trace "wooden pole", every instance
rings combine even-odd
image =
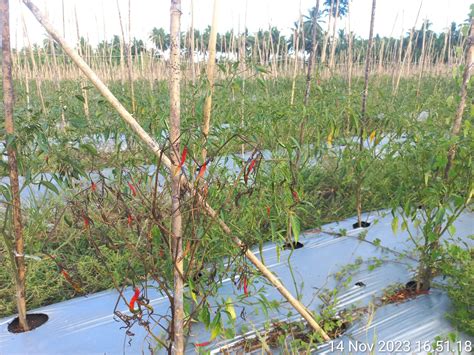
[[[468,48],[466,53],[463,80],[461,87],[460,94],[460,100],[453,125],[451,131],[451,135],[454,136],[460,135],[459,134],[461,127],[464,112],[466,105],[468,90],[468,85],[470,80],[472,69],[474,65],[474,19],[471,17],[470,24],[470,30],[468,40]],[[449,172],[452,166],[456,151],[456,146],[454,143],[450,148],[448,154],[448,159],[444,176],[446,180],[449,176]]]
[[[319,0],[316,0],[312,21],[312,45],[309,60],[306,79],[306,87],[304,99],[304,106],[307,106],[310,93],[311,86],[312,72],[313,67],[315,63],[315,59],[317,46],[317,20],[319,9]],[[300,140],[300,144],[302,143]]]
[[[26,277],[25,267],[23,229],[22,222],[17,161],[15,144],[7,143],[7,148],[9,171],[10,184],[12,195],[12,209],[13,229],[15,240],[15,247],[13,251],[9,249],[9,253],[14,253],[15,269],[16,300],[18,313],[19,324],[23,331],[28,331],[29,327],[26,316],[25,283],[25,275]],[[9,0],[0,0],[0,15],[2,18],[2,50],[3,98],[5,121],[5,129],[7,136],[6,142],[15,134],[13,113],[14,99],[14,91],[13,84],[10,39],[9,12]]]
[[[171,222],[172,244],[172,257],[174,265],[173,322],[173,342],[172,349],[174,354],[183,354],[185,346],[184,335],[184,300],[183,291],[184,287],[183,272],[183,263],[184,259],[182,245],[182,218],[180,206],[181,184],[180,174],[173,173],[178,168],[180,153],[180,80],[181,76],[180,61],[180,29],[181,7],[181,0],[171,0],[170,15],[170,55],[169,78],[170,110],[170,125],[171,159],[172,164],[171,175],[171,191],[172,211]]]
[[[363,133],[365,128],[366,114],[367,99],[368,95],[369,83],[369,78],[370,62],[373,43],[373,32],[375,17],[376,0],[373,0],[372,4],[371,17],[369,36],[366,57],[365,73],[364,82],[364,89],[362,97],[361,118],[361,124],[359,140],[359,150],[362,151],[363,149]],[[356,205],[358,220],[358,226],[361,227],[362,219],[362,196],[361,187],[362,181],[358,178],[359,181],[356,193]]]
[[[214,0],[212,23],[209,41],[208,54],[207,71],[207,75],[209,86],[209,92],[207,96],[204,104],[203,113],[203,124],[202,131],[204,139],[204,144],[202,154],[203,164],[206,160],[207,156],[207,144],[210,126],[210,122],[212,105],[212,99],[214,88],[214,72],[216,57],[217,24],[218,12],[219,4],[219,0]]]
[[[59,34],[31,0],[22,0],[23,2],[52,37],[61,45],[64,50],[103,96],[113,107],[121,117],[147,146],[162,162],[169,170],[173,171],[173,165],[160,146],[139,124],[135,119],[125,108],[87,64]],[[289,292],[280,281],[238,237],[232,236],[233,240],[237,246],[245,250],[245,256],[300,314],[308,323],[312,328],[322,336],[324,340],[329,341],[330,339],[326,332],[320,327],[306,307]],[[228,225],[219,217],[217,213],[195,190],[193,184],[188,181],[184,175],[180,175],[180,186],[188,192],[195,195],[206,214],[216,221],[226,235],[233,235],[232,231]]]

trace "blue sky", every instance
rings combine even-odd
[[[245,24],[252,31],[262,28],[268,28],[269,24],[279,27],[285,33],[289,33],[290,26],[298,17],[301,9],[304,15],[310,7],[314,6],[316,0],[219,0],[220,4],[218,27],[220,31],[243,28]],[[116,0],[65,0],[66,38],[72,42],[76,42],[76,30],[73,10],[77,10],[81,35],[88,38],[93,43],[121,32],[117,12]],[[421,0],[377,0],[375,32],[386,36],[392,35],[398,37],[414,25]],[[150,30],[155,26],[169,28],[169,0],[131,0],[131,29],[132,37],[147,38]],[[418,27],[426,17],[432,22],[434,31],[443,31],[452,21],[461,22],[465,20],[472,0],[423,0],[418,23]],[[45,32],[19,0],[11,0],[11,14],[12,46],[24,44],[21,15],[23,11],[31,42],[39,42],[44,38]],[[358,36],[367,37],[369,28],[371,0],[351,0],[351,28]],[[196,28],[203,28],[211,22],[213,0],[194,0],[194,22]],[[49,14],[52,22],[58,29],[62,29],[62,0],[35,0],[38,7]],[[182,29],[190,26],[191,0],[183,0]],[[118,0],[124,20],[128,22],[128,0]],[[347,26],[347,19],[340,22],[341,29]]]

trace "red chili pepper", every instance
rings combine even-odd
[[[136,196],[137,194],[136,189],[129,181],[128,185],[131,191],[133,196]]]
[[[133,217],[132,215],[128,215],[127,220],[128,220],[128,224],[129,228],[131,226],[133,221]]]
[[[248,296],[248,289],[247,278],[245,277],[243,281],[243,285],[244,291],[245,296]]]
[[[90,224],[89,218],[87,216],[83,215],[83,219],[85,228],[88,229]]]
[[[253,159],[251,162],[247,171],[247,174],[249,174],[252,170],[254,167],[256,163],[256,159]]]
[[[91,191],[95,192],[96,191],[96,187],[97,187],[95,183],[95,182],[92,181],[91,184]]]
[[[256,162],[256,159],[253,159],[250,163],[248,168],[246,172],[244,172],[244,180],[245,184],[247,184],[248,178],[248,176],[254,167]]]
[[[140,294],[140,291],[138,287],[134,289],[134,294],[131,299],[129,303],[129,308],[131,312],[135,312],[134,311],[135,302],[137,301]]]
[[[197,347],[202,347],[207,346],[211,344],[211,341],[205,341],[207,342],[199,343],[198,343],[193,344]]]
[[[199,170],[198,178],[202,178],[203,177],[207,167],[207,162],[204,162],[201,166]]]
[[[188,150],[186,146],[185,146],[182,153],[180,162],[179,167],[181,168],[183,165],[186,159],[187,154],[187,150]]]
[[[295,201],[298,202],[300,201],[298,194],[295,190],[292,190],[292,194]]]
[[[270,216],[270,214],[271,210],[269,206],[266,207],[267,215],[269,218]]]

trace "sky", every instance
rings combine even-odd
[[[118,2],[125,27],[128,29],[128,8],[129,0],[33,0],[36,5],[49,16],[50,20],[61,33],[63,32],[62,5],[64,1],[66,39],[73,44],[78,40],[74,13],[77,12],[80,33],[94,45],[104,39],[110,39],[113,34],[120,34],[120,26],[117,7]],[[424,19],[429,19],[433,30],[439,32],[445,30],[452,21],[459,23],[466,19],[472,0],[377,0],[375,24],[375,33],[384,36],[399,36],[414,26],[421,1],[423,1],[417,24],[418,28]],[[276,26],[286,34],[290,33],[291,26],[299,17],[300,11],[305,15],[317,0],[219,0],[218,31],[223,32],[232,28],[236,31],[242,30],[246,25],[252,33],[260,28],[267,29],[269,25]],[[147,40],[152,27],[169,28],[169,0],[130,0],[131,26],[131,36]],[[10,0],[10,19],[12,35],[12,47],[21,47],[26,43],[23,28],[23,17],[25,22],[29,39],[32,43],[42,42],[47,34],[20,0]],[[350,28],[357,35],[367,39],[369,33],[370,15],[372,0],[352,0]],[[202,29],[211,23],[213,0],[194,0],[194,28]],[[182,0],[182,30],[188,29],[191,22],[191,0]],[[340,24],[343,29],[349,24],[345,18]],[[323,22],[321,27],[327,26]]]

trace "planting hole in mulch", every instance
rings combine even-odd
[[[416,292],[417,288],[417,281],[413,280],[412,280],[408,282],[407,282],[405,286],[406,289],[411,292]],[[423,287],[423,283],[420,283],[420,289],[424,288]]]
[[[284,249],[289,250],[294,249],[298,249],[303,248],[304,244],[303,244],[299,242],[289,242],[291,243],[287,243],[284,245]]]
[[[357,222],[352,225],[353,229],[359,228],[363,227],[361,228],[366,228],[370,226],[372,224],[369,222],[363,221],[362,220],[360,224]]]
[[[39,313],[37,314],[27,314],[27,321],[30,328],[29,330],[31,330],[35,329],[39,327],[48,321],[49,317],[45,314]],[[24,332],[22,328],[20,328],[18,316],[12,322],[8,324],[8,331],[12,333],[20,333]]]

